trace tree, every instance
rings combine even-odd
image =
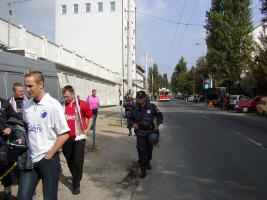
[[[171,86],[172,91],[176,92],[185,92],[185,79],[187,71],[186,62],[185,62],[183,57],[181,57],[177,65],[176,66],[174,71],[172,75]]]
[[[263,30],[260,35],[259,40],[259,44],[256,44],[254,61],[254,65],[252,69],[254,78],[255,78],[257,85],[259,94],[260,93],[267,94],[267,88],[266,90],[267,80],[267,33],[266,27],[267,19],[267,0],[261,0],[262,4],[261,12],[265,15],[264,16],[262,20],[263,24]]]
[[[261,12],[264,16],[262,20],[263,23],[267,23],[267,0],[261,0],[262,3]]]
[[[158,71],[158,67],[156,63],[154,64],[153,65],[153,66],[149,68],[148,76],[150,77],[148,79],[149,83],[149,91],[153,94],[158,92],[160,85],[161,76]]]
[[[207,65],[207,61],[204,56],[202,57],[200,57],[196,62],[196,66],[194,70],[193,70],[195,85],[195,92],[197,93],[201,93],[203,88],[203,79],[209,78],[209,73],[210,75],[209,69]]]
[[[166,73],[164,73],[163,76],[163,82],[162,87],[167,88],[169,88],[168,77]]]
[[[211,9],[206,13],[207,18],[205,27],[207,31],[207,35],[206,40],[208,49],[206,57],[207,59],[208,67],[213,77],[213,79],[217,81],[218,85],[225,80],[230,80],[237,83],[240,81],[240,76],[243,71],[249,68],[251,63],[252,43],[252,36],[249,34],[252,32],[251,11],[249,7],[251,2],[250,0],[212,0]]]

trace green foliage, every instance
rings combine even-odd
[[[262,20],[265,24],[267,21],[267,0],[261,0],[262,4],[261,12],[264,16]]]
[[[256,81],[258,89],[258,92],[261,93],[267,94],[267,87],[266,89],[267,81],[267,36],[266,32],[267,32],[266,28],[267,28],[266,26],[263,26],[263,30],[260,35],[258,44],[256,44],[254,62],[254,64],[252,68],[253,75]],[[267,23],[267,0],[261,0],[262,4],[261,12],[265,15],[262,20],[263,21],[263,25]]]
[[[177,92],[182,92],[182,93],[186,91],[187,83],[186,84],[187,69],[186,62],[185,62],[183,57],[181,57],[177,65],[176,64],[175,70],[172,75],[171,82],[171,87],[172,91]]]
[[[197,93],[201,93],[203,86],[203,79],[209,78],[209,73],[210,75],[209,69],[207,65],[207,61],[206,61],[205,57],[201,57],[197,60],[196,65],[196,67],[193,72],[194,72],[194,78],[195,92]]]
[[[206,59],[207,57],[208,67],[214,79],[219,84],[226,80],[230,80],[237,83],[240,79],[240,75],[244,70],[248,69],[251,62],[252,44],[252,36],[249,34],[252,32],[251,11],[249,7],[251,2],[250,0],[212,0],[212,4],[211,9],[206,13],[207,18],[205,27],[207,31],[207,35],[206,40],[208,49]]]
[[[155,93],[156,93],[160,90],[158,89],[164,87],[166,88],[170,88],[168,87],[169,85],[167,75],[168,74],[162,74],[164,75],[159,74],[158,68],[157,64],[153,64],[153,66],[149,68],[148,75],[149,88],[149,92],[154,94]]]

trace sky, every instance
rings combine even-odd
[[[203,27],[206,19],[206,13],[210,8],[211,4],[211,0],[136,0],[137,13],[136,14],[136,59],[138,64],[145,69],[145,51],[148,55],[148,68],[156,62],[160,73],[167,73],[169,80],[179,59],[183,56],[189,69],[193,66],[198,58],[206,54],[206,46],[205,42],[206,32]],[[54,0],[19,0],[23,2],[11,4],[13,13],[12,22],[19,25],[24,25],[31,32],[47,37],[49,41],[54,41],[54,19],[55,15],[54,4]],[[252,19],[254,27],[258,26],[262,17],[259,10],[261,5],[259,0],[252,0]],[[17,2],[17,0],[0,0],[0,17],[8,20],[8,10],[7,1]],[[180,24],[175,23],[180,22]]]

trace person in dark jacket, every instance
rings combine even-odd
[[[139,91],[136,96],[137,102],[136,106],[131,113],[129,118],[129,122],[132,126],[134,128],[137,139],[137,147],[139,160],[139,164],[141,171],[140,178],[145,178],[146,174],[146,169],[150,170],[152,168],[150,162],[152,158],[153,144],[150,143],[150,135],[155,133],[159,134],[159,127],[163,120],[163,116],[159,109],[154,104],[149,102],[146,93],[143,91]]]
[[[127,96],[127,99],[126,97],[124,104],[123,102],[124,109],[125,107],[125,112],[127,120],[127,127],[129,131],[129,134],[127,135],[132,136],[132,126],[129,121],[129,118],[130,114],[135,107],[135,102],[133,98],[131,93],[130,92]]]
[[[12,117],[16,118],[20,118],[14,110],[9,102],[1,98],[0,99],[0,134],[1,142],[0,147],[1,145],[1,152],[0,152],[2,155],[5,154],[5,147],[8,142],[8,138],[12,131],[11,127],[7,124],[8,119]],[[10,172],[12,172],[8,169],[11,169],[14,163],[14,160],[8,157],[10,155],[6,154],[7,156],[7,160],[6,165],[1,164],[1,182],[4,186],[4,200],[8,200],[11,199],[11,195],[12,191],[11,187],[12,183],[12,178]]]

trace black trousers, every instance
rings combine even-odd
[[[152,158],[153,145],[150,144],[148,140],[148,134],[141,134],[137,132],[136,134],[137,142],[137,146],[139,161],[140,168],[145,168]]]
[[[79,188],[80,186],[80,182],[82,178],[83,171],[84,155],[85,143],[85,139],[77,141],[75,141],[75,140],[71,138],[67,140],[63,146],[63,153],[67,161],[68,167],[72,175],[72,180],[73,188]]]
[[[130,131],[132,127],[132,125],[130,123],[130,119],[129,119],[131,112],[132,111],[127,111],[125,112],[127,119],[127,127],[129,130]]]

